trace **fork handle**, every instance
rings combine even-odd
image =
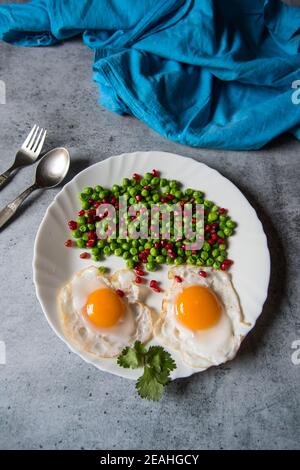
[[[15,168],[15,167],[13,164],[9,169],[2,174],[0,176],[0,188],[4,185],[11,174]]]
[[[13,217],[21,205],[28,196],[36,189],[38,189],[38,185],[34,184],[28,188],[23,192],[16,198],[14,200],[7,204],[7,206],[0,211],[0,229]]]

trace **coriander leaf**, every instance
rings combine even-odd
[[[160,346],[151,346],[148,351],[147,356],[147,363],[158,373],[162,371],[168,371],[168,372],[176,369],[176,364],[171,355]]]
[[[145,367],[143,375],[137,380],[136,387],[140,396],[140,397],[156,401],[160,400],[164,390],[164,385],[157,381],[154,371],[148,367]]]
[[[146,352],[146,350],[144,346],[138,341],[136,341],[133,348],[128,347],[124,348],[120,355],[118,357],[117,362],[121,367],[128,368],[132,368],[134,369],[140,367],[144,365],[144,356]]]

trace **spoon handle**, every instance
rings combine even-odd
[[[38,185],[34,184],[28,188],[12,201],[5,206],[0,212],[0,229],[12,218],[18,209],[27,197],[36,189]]]

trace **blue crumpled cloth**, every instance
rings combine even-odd
[[[101,104],[115,112],[133,115],[164,136],[187,145],[231,149],[257,149],[287,130],[300,139],[300,105],[292,103],[292,82],[300,79],[300,8],[287,6],[278,0],[55,0],[34,0],[26,4],[5,4],[0,7],[0,39],[17,45],[28,46],[49,46],[77,35],[82,34],[84,43],[95,51],[94,78],[101,90]]]

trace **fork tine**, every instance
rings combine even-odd
[[[28,135],[22,146],[23,148],[27,146],[33,135],[37,126],[36,124],[35,124]]]
[[[41,136],[44,130],[45,129],[41,128],[37,137],[36,137],[34,142],[33,143],[31,150],[32,152],[36,152],[35,151],[37,148],[38,147]]]
[[[44,144],[45,139],[47,134],[47,130],[45,130],[40,140],[37,148],[35,150],[34,148],[34,152],[38,157],[41,152],[42,148]]]
[[[33,147],[36,141],[36,138],[40,128],[39,127],[38,125],[27,147],[28,150],[32,150]]]

